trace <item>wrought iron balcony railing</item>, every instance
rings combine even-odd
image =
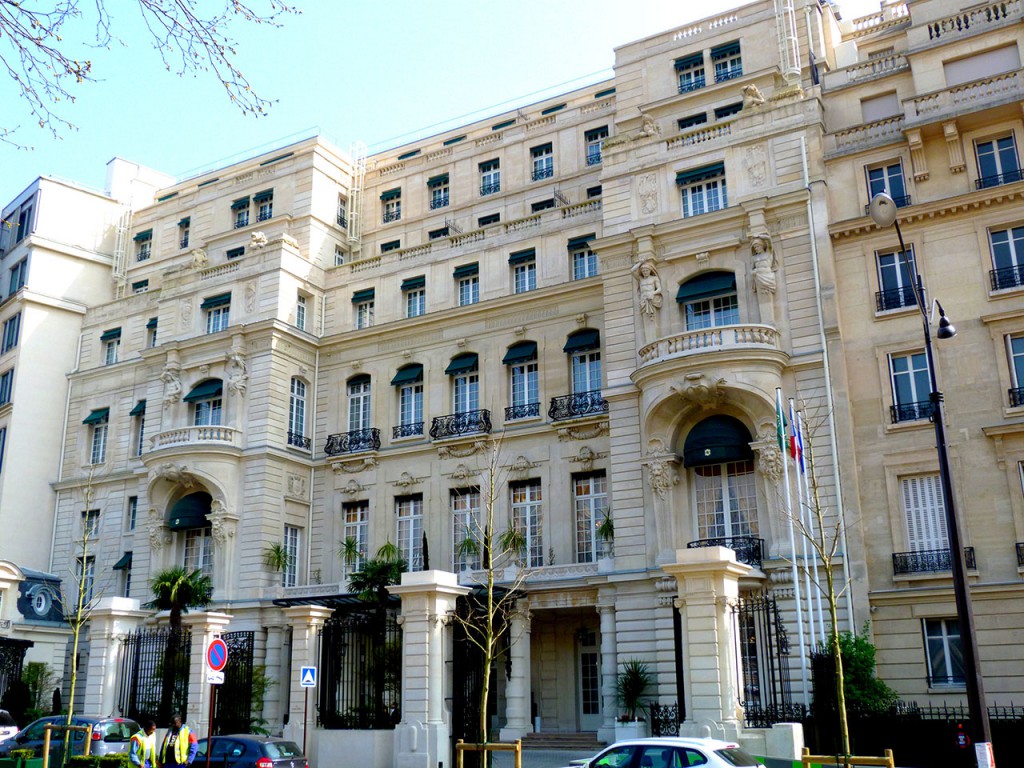
[[[891,420],[893,424],[909,421],[922,420],[931,420],[935,410],[934,405],[930,400],[897,404],[890,406]]]
[[[764,540],[760,538],[741,536],[703,539],[689,542],[686,548],[698,548],[716,546],[721,546],[735,551],[737,561],[760,569],[763,560]]]
[[[181,239],[179,244],[181,249],[187,248],[189,244],[189,237],[185,237]]]
[[[272,218],[273,215],[272,212],[260,212],[257,217],[258,222],[266,221]]]
[[[449,206],[449,201],[450,199],[448,194],[444,194],[431,199],[429,205],[430,209],[437,209]]]
[[[706,79],[704,75],[701,75],[693,78],[686,82],[679,82],[678,91],[681,94],[697,90],[705,87],[706,83]]]
[[[965,679],[963,675],[928,675],[927,682],[929,688],[936,688],[965,687]]]
[[[541,168],[535,168],[532,172],[532,180],[535,181],[553,177],[553,167],[543,167]]]
[[[484,196],[496,193],[500,191],[500,181],[496,182],[482,183],[480,189],[481,196]]]
[[[883,290],[876,292],[876,311],[881,312],[902,308],[913,307],[917,304],[915,295],[912,287],[908,286],[899,288]]]
[[[329,435],[325,447],[325,453],[329,456],[373,450],[380,450],[380,434],[377,428],[354,430],[348,432]]]
[[[295,433],[289,430],[287,434],[288,441],[288,445],[300,448],[306,450],[311,450],[311,438],[305,436],[300,433]]]
[[[245,227],[249,225],[249,219],[248,215],[244,216],[245,217],[236,218],[234,225],[236,229]]]
[[[983,189],[1018,182],[1024,179],[1024,169],[1018,168],[1004,173],[986,176],[980,178],[976,180],[976,189]]]
[[[897,208],[905,207],[912,204],[911,198],[910,194],[898,197],[892,197],[894,203]],[[870,203],[864,206],[865,215],[869,215],[870,211]]]
[[[348,224],[348,220],[346,214],[338,213],[336,220],[338,225],[343,228],[347,228]]]
[[[1016,388],[1012,388],[1008,390],[1009,402],[1010,407],[1017,407],[1024,406],[1024,387],[1020,387]]]
[[[393,427],[392,439],[398,439],[415,436],[420,436],[423,434],[424,422],[416,422],[398,425]]]
[[[1024,542],[1017,542],[1016,545],[1018,567],[1024,567]]]
[[[602,163],[602,156],[600,152],[592,152],[587,154],[586,159],[586,166],[592,166],[597,165]]]
[[[899,575],[942,572],[951,570],[950,549],[937,549],[912,552],[894,553],[892,555],[894,575]],[[968,569],[976,569],[975,551],[973,547],[964,547],[965,562]]]
[[[743,75],[743,71],[742,64],[739,64],[728,69],[716,71],[715,78],[717,83],[738,78]]]
[[[1020,287],[1024,284],[1024,263],[1002,268],[990,270],[991,289],[994,291]]]
[[[607,400],[603,398],[601,390],[592,390],[592,391],[576,393],[552,398],[548,412],[548,416],[555,421],[577,418],[590,415],[607,413],[609,408]]]
[[[401,219],[401,210],[393,211],[384,212],[382,218],[382,222],[386,224],[387,223],[398,221]]]
[[[492,427],[489,410],[482,409],[453,414],[434,418],[429,433],[430,437],[435,440],[444,439],[466,435],[489,433]]]
[[[510,421],[520,419],[535,417],[539,416],[541,404],[538,402],[533,403],[522,404],[505,407],[505,420]]]

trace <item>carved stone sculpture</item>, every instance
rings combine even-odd
[[[632,270],[633,277],[638,281],[639,307],[641,314],[647,318],[653,318],[658,310],[662,307],[663,297],[660,277],[653,261],[645,260],[634,266]]]

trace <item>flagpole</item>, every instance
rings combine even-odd
[[[806,462],[804,458],[804,438],[802,412],[798,411],[796,415],[798,432],[797,440],[800,453],[800,469],[804,479],[804,490],[808,505],[808,514],[812,535],[814,535],[814,520],[811,515],[810,504],[810,491],[805,471]],[[815,593],[815,603],[818,616],[818,623],[820,643],[824,645],[826,641],[822,603],[822,591],[819,586]],[[815,556],[813,565],[815,582],[820,585],[818,566],[820,557]],[[823,528],[822,535],[822,543],[825,544]]]
[[[801,552],[803,563],[803,572],[808,625],[808,636],[812,647],[818,634],[815,622],[812,582],[810,571],[810,544],[808,540],[812,533],[814,527],[808,525],[809,511],[806,501],[805,485],[798,448],[797,427],[797,419],[793,398],[789,398],[790,432],[790,455],[794,462],[794,472],[796,481],[797,497],[800,524],[802,529],[801,542]]]
[[[776,419],[777,439],[782,458],[786,513],[789,520],[789,534],[791,553],[791,567],[797,619],[798,639],[800,651],[800,664],[804,706],[809,706],[809,685],[806,646],[804,632],[804,620],[802,614],[802,600],[796,558],[796,551],[790,487],[784,440],[784,415],[782,407],[782,395],[781,388],[776,388]]]

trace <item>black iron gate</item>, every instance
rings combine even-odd
[[[27,649],[33,645],[32,641],[14,639],[10,638],[0,638],[0,702],[5,697],[8,688],[13,682],[21,680],[24,660]]]
[[[745,724],[749,727],[770,727],[773,723],[790,721],[795,714],[792,702],[789,674],[789,642],[780,618],[775,598],[770,596],[756,596],[739,599],[733,608],[733,628],[736,634],[737,674],[741,685],[740,702],[745,714]]]
[[[218,686],[216,701],[215,720],[215,732],[219,734],[248,733],[253,723],[252,710],[252,692],[254,641],[254,631],[238,631],[221,634],[221,639],[226,643],[228,650],[228,661],[224,670],[225,678],[223,685]]]
[[[188,709],[188,689],[192,640],[191,633],[185,630],[179,632],[166,629],[138,630],[122,638],[120,668],[118,708],[121,714],[138,721],[150,718],[159,723],[167,723],[173,713],[185,713]]]

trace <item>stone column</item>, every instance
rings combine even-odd
[[[736,641],[731,612],[739,594],[739,579],[752,571],[750,566],[735,561],[735,552],[722,546],[677,550],[675,563],[662,565],[662,569],[677,580],[683,639],[683,666],[688,673],[684,682],[686,721],[680,726],[680,735],[713,737],[728,740],[737,740],[742,726],[742,716],[738,703],[739,683],[736,679],[735,658]]]
[[[182,618],[182,628],[191,632],[191,643],[189,685],[189,711],[181,715],[195,731],[199,735],[204,736],[208,733],[210,718],[210,686],[206,678],[207,669],[205,657],[208,644],[226,630],[232,618],[229,614],[211,612],[186,613]],[[163,726],[168,724],[157,724]]]
[[[449,718],[444,706],[445,693],[450,687],[445,675],[445,618],[453,612],[457,598],[468,593],[470,588],[459,586],[456,574],[440,571],[403,573],[401,584],[388,588],[391,593],[400,596],[403,637],[402,672],[402,720],[395,730],[395,768],[429,768],[452,765],[451,755]]]
[[[225,504],[219,499],[214,498],[211,503],[211,511],[208,516],[211,522],[214,551],[213,588],[218,600],[231,600],[234,596],[235,588],[238,582],[235,560],[236,541],[235,536],[239,520],[239,515],[228,510]]]
[[[499,737],[502,741],[511,742],[533,731],[533,724],[531,720],[531,648],[530,644],[531,620],[528,607],[513,616],[512,621],[510,643],[511,677],[506,688],[506,726],[501,729]]]
[[[284,705],[287,700],[287,693],[279,681],[287,677],[281,668],[283,656],[282,652],[285,632],[284,627],[272,625],[267,627],[266,648],[264,662],[266,673],[272,680],[278,681],[278,685],[270,686],[265,695],[262,717],[266,720],[272,730],[276,732],[278,726],[283,725]]]
[[[85,677],[90,683],[85,687],[84,710],[90,712],[115,712],[117,705],[119,658],[121,647],[121,637],[134,631],[151,612],[140,610],[139,600],[121,597],[108,597],[101,600],[91,612],[88,627],[90,649]]]
[[[313,704],[307,709],[308,721],[302,722],[306,701],[305,695],[308,690],[301,687],[300,680],[301,666],[318,666],[317,650],[319,632],[325,622],[332,614],[334,610],[320,606],[310,605],[284,608],[282,612],[292,624],[292,641],[290,675],[281,685],[289,688],[290,713],[289,722],[284,729],[284,736],[300,745],[306,740],[307,756],[313,752],[308,737],[312,735],[316,723],[315,689],[309,692],[314,698]]]
[[[611,744],[615,739],[615,726],[617,710],[617,645],[615,615],[615,605],[610,603],[599,603],[597,607],[600,619],[602,672],[602,724],[598,731],[597,740]]]

